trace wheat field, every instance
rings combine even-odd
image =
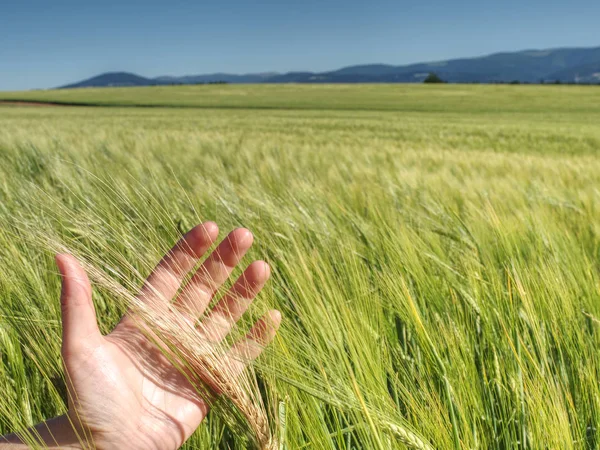
[[[0,105],[0,434],[26,427],[66,409],[60,350],[59,278],[44,237],[51,236],[75,251],[90,255],[108,275],[119,272],[134,286],[183,232],[202,220],[215,220],[223,231],[242,225],[254,231],[256,243],[249,258],[263,258],[272,265],[273,278],[239,328],[241,334],[252,320],[274,306],[282,312],[284,323],[275,341],[253,367],[269,421],[281,449],[383,449],[394,448],[479,449],[591,449],[600,446],[600,158],[600,88],[568,86],[211,86],[74,90],[0,94],[0,99],[102,104],[106,107]],[[184,448],[246,448],[251,440],[214,410]],[[102,331],[109,332],[126,307],[116,293],[97,286],[93,295]]]

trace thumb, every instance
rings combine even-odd
[[[101,336],[98,327],[92,297],[91,284],[84,270],[74,257],[66,254],[58,254],[55,259],[62,278],[61,303],[62,323],[63,335],[62,340],[63,350],[73,350],[82,345],[88,345]]]

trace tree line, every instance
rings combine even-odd
[[[521,82],[520,80],[504,81],[497,81],[487,82],[484,84],[505,84],[516,85],[523,84],[546,85],[600,85],[600,82],[596,83],[588,82],[580,82],[570,81],[566,82],[559,80],[555,80],[551,81],[543,79],[541,79],[537,82],[527,82],[529,81]],[[442,84],[449,82],[441,78],[437,73],[431,72],[423,81],[423,83],[430,84]],[[483,84],[478,81],[471,81],[469,82],[458,82],[464,84]]]

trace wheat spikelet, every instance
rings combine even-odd
[[[384,424],[394,435],[400,441],[409,447],[419,450],[435,450],[429,444],[425,442],[415,434],[408,430],[393,423],[385,422]]]

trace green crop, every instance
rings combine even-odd
[[[0,106],[0,433],[19,429],[66,410],[60,355],[59,279],[50,252],[39,237],[51,236],[88,255],[109,275],[115,270],[139,284],[133,269],[146,272],[186,229],[203,220],[215,220],[223,231],[243,224],[256,234],[253,257],[266,259],[273,267],[273,277],[250,314],[254,318],[270,306],[282,310],[284,321],[278,338],[256,365],[260,389],[282,449],[495,448],[597,448],[600,418],[600,90],[593,87],[549,86],[291,86],[210,86],[0,93],[0,98],[125,105],[186,106],[182,108]],[[186,445],[190,448],[244,448],[247,441],[214,412]],[[98,287],[94,298],[103,332],[109,331],[125,308],[117,295]]]

